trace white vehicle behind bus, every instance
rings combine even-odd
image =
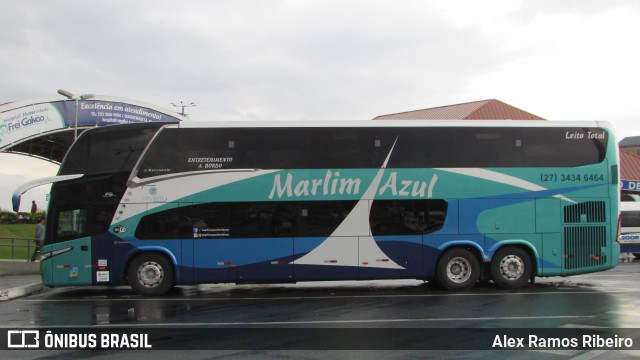
[[[622,201],[620,204],[620,208],[622,216],[622,225],[620,239],[619,239],[621,246],[621,253],[632,253],[638,257],[640,256],[640,201]]]

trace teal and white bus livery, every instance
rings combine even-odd
[[[520,288],[537,277],[562,276],[605,270],[616,266],[620,248],[616,241],[619,221],[618,156],[616,140],[607,122],[493,121],[353,121],[349,122],[198,122],[133,124],[94,128],[83,133],[69,150],[52,187],[47,220],[47,232],[41,266],[45,286],[112,285],[129,284],[142,295],[162,295],[175,285],[205,283],[250,283],[411,278],[437,282],[449,290],[467,290],[482,280],[491,280],[502,288]]]

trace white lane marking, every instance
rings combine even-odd
[[[553,355],[564,356],[573,356],[577,354],[581,353],[581,350],[557,349],[559,350],[547,349],[546,350],[540,349],[527,349],[526,351],[534,352],[536,353]]]
[[[604,350],[592,350],[575,357],[570,358],[576,360],[586,360],[594,358],[606,353],[608,351]],[[614,350],[618,350],[616,349],[611,349]]]
[[[532,316],[510,317],[491,317],[447,318],[429,318],[407,319],[371,319],[349,320],[322,320],[300,321],[289,321],[241,322],[208,322],[186,323],[124,323],[89,325],[53,325],[50,327],[61,328],[69,327],[73,328],[82,327],[109,327],[124,328],[147,327],[190,327],[213,326],[223,327],[238,326],[261,326],[308,325],[373,324],[379,323],[383,324],[394,323],[433,322],[446,322],[481,321],[485,322],[492,321],[511,321],[534,320],[551,320],[574,319],[587,319],[594,318],[596,315],[585,315],[581,316]]]

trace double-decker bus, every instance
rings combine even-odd
[[[518,288],[534,281],[534,277],[563,276],[605,270],[616,266],[620,250],[617,240],[619,218],[618,153],[616,141],[610,126],[605,122],[487,121],[354,121],[346,122],[185,122],[178,124],[140,124],[111,126],[86,130],[71,147],[52,186],[41,266],[45,286],[112,285],[129,284],[142,295],[162,295],[175,285],[205,283],[259,283],[334,280],[397,279],[420,279],[434,281],[451,290],[471,289],[477,282],[491,280],[502,288]]]

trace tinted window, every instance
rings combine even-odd
[[[120,200],[126,188],[125,183],[129,173],[120,173],[100,175],[88,175],[79,179],[72,180],[53,184],[51,191],[50,212],[53,216],[49,216],[47,226],[48,241],[56,242],[84,236],[95,235],[106,232]]]
[[[57,214],[57,238],[61,241],[87,236],[89,234],[87,209],[79,208],[72,208],[70,209],[61,209]]]
[[[258,129],[233,130],[229,136],[235,140],[236,146],[235,152],[236,156],[235,160],[236,162],[235,167],[244,168],[277,169],[296,168],[310,159],[304,159],[311,153],[311,134],[297,129],[293,135],[288,129],[272,128]]]
[[[332,234],[357,203],[356,201],[317,201],[315,202],[267,202],[213,203],[188,205],[184,204],[176,204],[181,206],[147,215],[143,217],[135,233],[136,237],[142,239],[219,238],[266,238],[289,237],[326,237]]]
[[[54,230],[52,239],[46,239],[48,243],[60,242],[87,236],[96,235],[106,232],[111,222],[116,206],[111,204],[86,204],[80,206],[76,205],[74,206],[68,205],[56,207],[53,224]]]
[[[603,161],[606,155],[608,139],[608,134],[602,129],[552,128],[536,128],[534,129],[526,129],[523,139],[523,146],[525,158],[525,162],[524,166],[531,167],[559,167],[580,166],[599,163]]]
[[[53,184],[51,191],[51,202],[55,204],[117,204],[126,190],[126,181],[129,174],[125,172],[112,174],[86,176],[76,179]]]
[[[503,129],[479,128],[427,128],[423,129],[399,129],[397,143],[390,160],[389,167],[396,168],[431,167],[435,168],[442,167],[482,167],[519,166],[523,163],[522,148],[518,144],[517,140],[521,138],[520,134],[510,134]]]
[[[135,232],[135,236],[141,239],[169,239],[192,238],[228,238],[230,235],[230,223],[229,204],[225,203],[208,203],[195,205],[175,204],[177,207],[151,214],[143,217]]]
[[[392,134],[379,129],[341,128],[334,129],[328,128],[263,128],[223,129],[164,129],[156,139],[142,161],[137,175],[141,178],[174,173],[209,170],[232,169],[275,169],[344,168],[380,168],[395,139]]]
[[[267,238],[290,237],[328,237],[335,231],[357,204],[357,201],[315,201],[313,202],[269,202],[247,203],[216,203],[185,205],[154,213],[143,217],[135,233],[138,239],[220,238]],[[443,200],[375,200],[371,206],[370,223],[373,235],[417,235],[430,233],[442,229],[447,211],[447,203]]]
[[[640,227],[640,211],[622,211],[622,227]]]
[[[300,215],[298,227],[298,235],[304,237],[325,237],[331,235],[353,209],[358,201],[323,201],[321,202],[304,202],[300,204]]]
[[[109,126],[102,128],[91,129],[82,134],[70,149],[61,166],[59,175],[76,174],[97,174],[124,171],[130,172],[133,168],[148,143],[159,127],[166,124],[158,123],[139,124],[124,126]]]
[[[387,168],[490,167],[569,167],[600,163],[606,155],[607,133],[601,129],[547,128],[446,128],[433,127],[412,128],[245,128],[164,129],[151,146],[141,164],[138,174],[141,178],[165,174],[218,169],[303,169],[380,168],[393,147]]]
[[[398,140],[390,161],[389,167],[401,168],[418,167],[570,167],[599,163],[606,156],[607,133],[601,129],[539,128],[423,128],[419,129],[397,129]]]
[[[398,235],[420,235],[430,233],[438,230],[443,227],[447,211],[447,203],[443,200],[377,200],[372,203],[370,218],[370,223],[373,236]]]
[[[235,203],[231,205],[231,237],[238,238],[264,238],[293,237],[296,228],[298,208],[296,203],[283,203]]]
[[[304,129],[312,134],[309,141],[312,145],[311,152],[307,158],[307,167],[332,169],[345,168],[381,168],[395,140],[394,132],[383,129],[367,128],[319,128],[317,129]]]

